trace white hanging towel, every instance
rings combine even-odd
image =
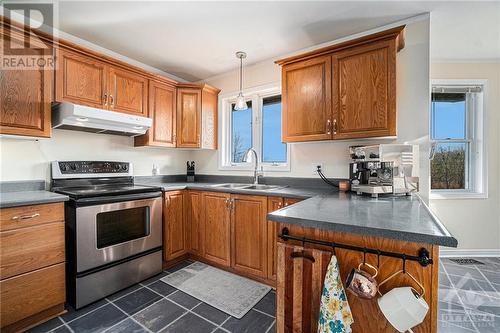
[[[325,277],[322,291],[318,324],[318,333],[351,333],[351,326],[354,321],[352,315],[341,279],[337,259],[335,255],[332,255]]]

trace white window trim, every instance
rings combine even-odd
[[[466,115],[470,118],[468,120],[473,139],[470,148],[471,154],[475,154],[477,157],[471,160],[474,162],[469,164],[472,170],[470,171],[472,187],[465,190],[430,190],[430,199],[488,199],[488,171],[487,126],[484,125],[488,123],[487,118],[488,82],[486,79],[435,79],[431,81],[431,87],[435,85],[477,85],[482,86],[483,90],[482,96],[475,102],[476,106],[474,107],[475,115]]]
[[[261,119],[262,111],[262,98],[281,94],[281,90],[280,81],[275,83],[259,86],[243,90],[243,95],[248,96],[247,100],[252,102],[252,122],[255,126],[252,126],[252,147],[259,153],[259,162],[258,169],[267,172],[286,172],[291,170],[290,155],[290,145],[287,143],[287,163],[281,163],[275,164],[262,162],[262,141],[261,143],[262,133]],[[235,163],[231,162],[231,103],[235,101],[239,91],[227,93],[219,95],[219,110],[221,110],[221,116],[219,120],[219,136],[220,148],[218,154],[218,170],[250,171],[254,170],[254,162],[250,161],[246,163]]]

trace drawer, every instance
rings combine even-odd
[[[55,264],[64,262],[65,258],[65,247],[64,222],[55,222],[46,224],[0,232],[0,278],[3,279]]]
[[[0,310],[0,327],[6,326],[60,304],[65,303],[65,264],[61,263],[28,273],[4,280],[0,282],[1,297]]]
[[[0,231],[4,231],[37,225],[50,222],[64,221],[64,203],[52,203],[50,204],[36,205],[6,208],[1,209],[0,214]]]

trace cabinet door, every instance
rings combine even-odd
[[[232,232],[232,267],[239,271],[250,274],[267,278],[267,198],[262,196],[232,195],[232,212],[231,216]]]
[[[120,112],[146,117],[148,116],[147,112],[148,80],[143,76],[127,71],[112,67],[109,71],[109,86],[108,90],[109,98],[109,110]]]
[[[25,136],[50,137],[51,129],[52,70],[48,69],[44,70],[43,68],[38,70],[10,69],[4,69],[0,70],[0,134],[21,135]],[[11,47],[19,50],[23,50],[23,42],[9,36],[5,36],[0,32],[2,38],[1,43],[10,43]],[[39,52],[39,56],[44,56],[44,50],[30,49],[29,57],[34,56],[31,52]],[[9,54],[5,54],[6,58]]]
[[[205,86],[202,91],[202,131],[201,148],[208,149],[217,149],[218,144],[217,140],[218,118],[218,96],[219,90],[209,87]]]
[[[333,78],[333,118],[334,124],[333,135],[334,139],[342,139],[396,135],[396,42],[394,40],[377,42],[332,54]]]
[[[202,198],[202,192],[189,191],[187,195],[187,215],[188,221],[187,225],[188,245],[189,251],[194,254],[202,256],[203,252],[203,231],[202,219],[203,215]]]
[[[68,102],[98,108],[107,108],[108,99],[106,94],[107,88],[107,68],[105,64],[91,58],[62,49],[58,49],[57,56],[56,83],[56,91],[55,98],[57,102]]]
[[[200,135],[201,129],[201,90],[194,88],[179,88],[177,91],[177,147],[184,147],[199,148],[201,139]]]
[[[268,251],[267,260],[267,277],[272,280],[276,280],[276,264],[277,256],[276,249],[278,230],[278,222],[268,221],[267,224],[267,253]],[[282,208],[283,206],[283,198],[279,197],[268,197],[268,213],[272,212]]]
[[[149,117],[152,118],[153,122],[152,128],[144,135],[135,137],[135,146],[154,146],[175,147],[176,133],[176,94],[175,87],[157,82],[153,81],[150,81],[149,88]]]
[[[166,192],[165,195],[164,226],[164,260],[172,260],[186,253],[186,234],[184,210],[184,196],[182,191]]]
[[[284,142],[293,142],[323,140],[327,140],[332,138],[331,131],[331,57],[328,55],[302,61],[284,66],[282,70],[282,101],[283,119],[282,130]]]
[[[220,193],[204,192],[203,197],[204,217],[203,221],[204,233],[204,239],[203,254],[204,258],[225,266],[229,267],[231,258],[230,255],[230,212],[229,203],[230,195],[226,193]]]

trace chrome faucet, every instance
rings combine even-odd
[[[253,184],[258,184],[258,176],[259,178],[262,174],[258,172],[258,155],[256,151],[252,148],[249,148],[244,155],[243,160],[243,162],[247,162],[250,154],[252,152],[254,156],[255,160],[254,176],[254,180]]]

